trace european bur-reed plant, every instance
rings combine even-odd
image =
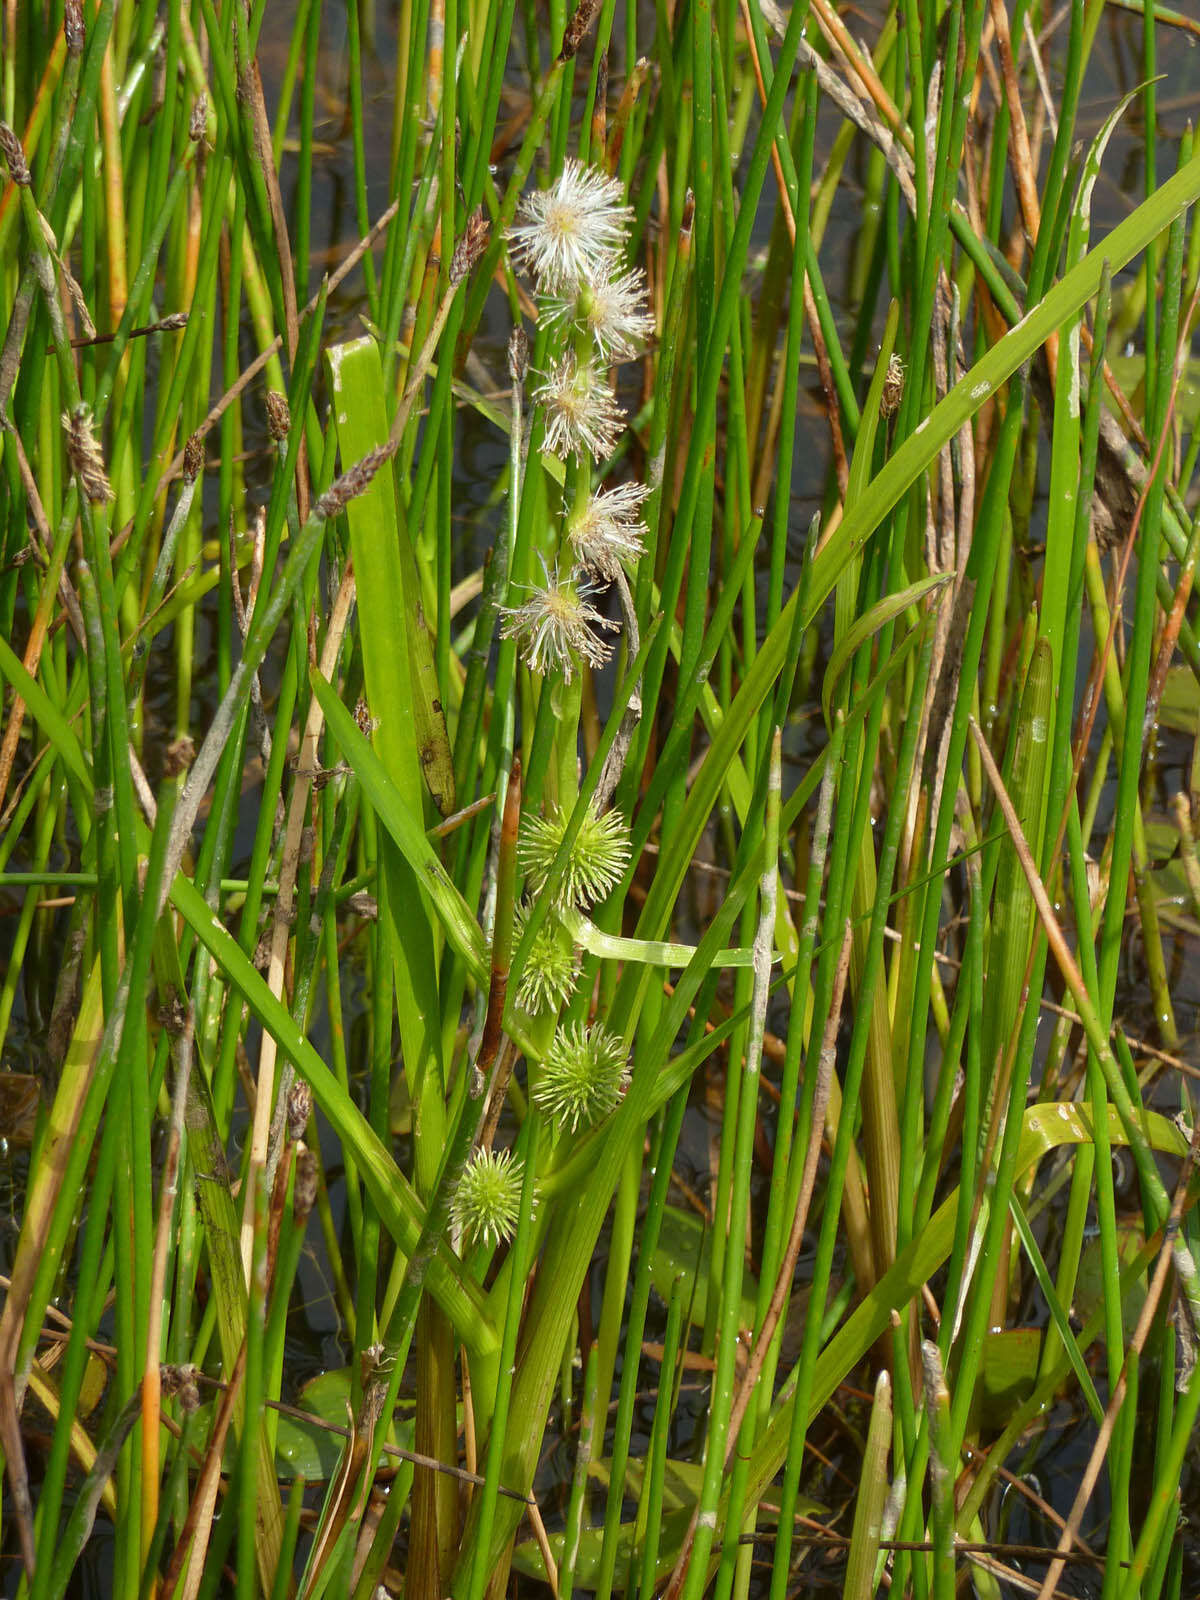
[[[1188,975],[1195,925],[1197,440],[1190,373],[1200,282],[1200,158],[1175,109],[1195,88],[1191,17],[1148,2],[959,0],[941,7],[706,0],[646,9],[418,0],[390,11],[301,0],[282,45],[268,5],[7,7],[0,60],[0,678],[1,1098],[38,1104],[34,1125],[4,1131],[0,1393],[6,1594],[406,1596],[790,1594],[821,1572],[847,1595],[1057,1592],[1090,1583],[1104,1600],[1188,1596],[1197,1250]],[[1138,85],[1123,101],[1103,74],[1108,50]],[[349,202],[336,219],[321,197],[329,161]],[[1143,185],[1109,210],[1118,170]]]

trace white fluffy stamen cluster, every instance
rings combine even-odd
[[[619,180],[569,157],[553,185],[524,196],[508,237],[513,260],[534,278],[541,321],[564,329],[564,346],[533,389],[532,399],[543,415],[543,447],[561,460],[604,461],[616,450],[625,420],[609,379],[609,364],[634,358],[654,329],[643,272],[624,261],[633,214]],[[604,665],[613,651],[593,630],[611,626],[588,600],[592,583],[625,583],[624,567],[644,554],[647,530],[637,513],[649,490],[632,483],[596,493],[568,513],[563,531],[575,568],[566,579],[550,578],[523,605],[503,608],[503,636],[518,638],[525,663],[538,674],[558,667],[569,683],[578,657],[593,666]]]
[[[622,201],[621,183],[569,157],[558,180],[548,189],[531,192],[522,198],[516,223],[510,228],[508,236],[514,257],[531,273],[542,293],[557,294],[600,276],[624,246],[632,213]]]

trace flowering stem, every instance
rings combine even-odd
[[[435,1189],[429,1199],[420,1238],[410,1261],[403,1290],[389,1329],[389,1345],[394,1331],[404,1334],[404,1323],[415,1308],[423,1279],[445,1229],[450,1209],[474,1142],[489,1072],[496,1059],[500,1043],[512,945],[512,932],[515,880],[515,848],[521,796],[520,764],[514,761],[504,813],[497,880],[497,903],[493,937],[488,1010],[477,1058],[468,1077],[466,1097],[448,1141],[448,1146]]]
[[[554,793],[549,796],[561,811],[570,814],[578,795],[578,736],[582,699],[582,678],[580,673],[572,673],[569,683],[564,675],[542,688],[552,696],[551,707],[555,719],[554,754],[551,783]]]
[[[485,1479],[479,1502],[479,1533],[475,1540],[469,1591],[470,1600],[481,1600],[491,1570],[490,1551],[491,1533],[506,1454],[508,1417],[514,1379],[517,1339],[521,1324],[532,1241],[531,1232],[536,1171],[538,1112],[532,1107],[529,1114],[529,1132],[518,1223],[512,1246],[513,1269],[509,1277],[509,1287],[486,1460]]]
[[[516,850],[521,801],[521,771],[519,758],[515,758],[507,786],[499,844],[488,1007],[476,1062],[467,1094],[479,1097],[498,1050],[502,1029],[512,949],[516,870]]]
[[[609,804],[620,782],[642,716],[641,680],[635,684],[620,723],[617,737],[605,762],[596,792],[595,805],[598,812],[604,810]],[[640,648],[640,637],[634,600],[624,573],[618,566],[614,578],[626,626],[626,649],[630,658],[636,656]]]
[[[510,486],[506,535],[496,548],[490,588],[485,576],[485,595],[476,637],[480,660],[473,685],[477,695],[470,713],[477,728],[478,711],[482,704],[484,677],[497,619],[496,604],[507,602],[513,556],[518,532],[522,483],[523,454],[522,402],[527,353],[525,338],[518,329],[509,341],[509,372],[511,381],[510,444]],[[498,702],[497,713],[501,720],[500,751],[498,761],[495,810],[496,824],[491,848],[498,861],[501,848],[500,832],[508,815],[507,789],[515,739],[515,695],[510,692]],[[490,884],[484,915],[484,928],[494,924],[499,883]],[[463,753],[469,758],[476,740],[463,743]],[[469,770],[464,761],[462,772]],[[510,679],[510,689],[516,688]]]

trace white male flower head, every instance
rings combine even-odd
[[[543,675],[557,667],[567,683],[572,682],[577,656],[594,666],[602,666],[611,658],[613,646],[592,631],[596,627],[617,630],[618,624],[605,618],[589,601],[594,587],[584,578],[576,574],[560,579],[557,567],[552,573],[546,569],[546,587],[534,587],[529,600],[520,606],[498,608],[505,619],[501,627],[502,638],[517,638],[523,661],[534,671]]]
[[[530,271],[542,292],[555,294],[596,276],[606,259],[620,252],[625,243],[633,211],[624,203],[621,182],[569,158],[558,180],[547,189],[534,191],[522,197],[517,221],[507,232],[514,257]]]
[[[580,361],[574,352],[568,352],[546,375],[544,380],[533,392],[533,400],[545,410],[544,447],[560,459],[587,454],[600,461],[612,454],[624,425],[624,415],[611,392],[605,370],[592,361]]]
[[[567,536],[581,564],[608,582],[614,581],[623,563],[627,561],[635,562],[644,554],[647,528],[638,515],[639,508],[650,492],[646,486],[630,482],[592,495],[582,507],[568,516],[566,527]]]
[[[654,330],[654,321],[647,308],[644,274],[637,268],[622,272],[614,257],[603,264],[588,278],[578,283],[574,293],[547,298],[542,304],[540,315],[549,323],[565,321],[591,334],[599,353],[605,360],[620,361],[633,358]]]

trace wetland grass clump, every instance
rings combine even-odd
[[[937,5],[688,0],[670,6],[296,5],[289,35],[262,3],[7,7],[0,60],[0,609],[0,1048],[0,1434],[4,1594],[50,1600],[88,1588],[116,1597],[631,1595],[783,1598],[818,1578],[846,1595],[1190,1597],[1200,1259],[1194,1168],[1200,674],[1195,596],[1200,155],[1179,109],[1200,86],[1195,21],[1145,0],[953,0]]]

